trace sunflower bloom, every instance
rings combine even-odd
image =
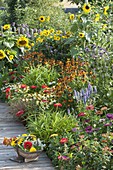
[[[103,9],[104,15],[106,15],[109,13],[107,11],[109,10],[109,6],[104,7],[104,11]]]
[[[10,24],[7,24],[3,26],[3,29],[6,30],[10,29]]]
[[[85,3],[82,8],[85,13],[89,13],[91,10],[90,4],[87,4]]]
[[[28,38],[27,38],[23,36],[24,37],[20,37],[17,41],[17,46],[24,47],[28,46],[29,41]]]
[[[42,43],[43,41],[43,39],[39,37],[36,39],[36,42],[38,42]]]
[[[6,55],[3,50],[0,50],[0,59],[2,59],[6,57]]]
[[[84,33],[80,32],[79,35],[80,38],[84,38],[85,34],[84,36]]]
[[[74,14],[71,14],[69,17],[70,20],[74,20],[75,16]]]
[[[9,61],[10,59],[12,61],[14,57],[14,55],[10,55],[9,57]]]
[[[60,39],[60,37],[58,36],[54,36],[54,40],[57,41],[61,40]]]
[[[29,151],[32,152],[36,152],[37,151],[35,147],[31,147]]]
[[[40,22],[44,22],[45,21],[45,17],[44,16],[40,16],[39,19]]]

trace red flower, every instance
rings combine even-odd
[[[38,87],[34,85],[33,86],[32,84],[31,89],[36,89]]]
[[[62,107],[62,104],[60,103],[56,103],[55,102],[54,107]]]
[[[25,142],[24,143],[24,149],[30,149],[32,146],[32,142],[28,141],[27,141]]]
[[[24,78],[24,76],[22,75],[20,75],[20,78]]]
[[[24,114],[24,110],[21,110],[17,112],[16,115],[18,117],[19,117]]]
[[[86,110],[94,110],[94,106],[92,105],[90,105],[86,107]]]
[[[50,90],[45,90],[42,92],[46,93],[50,93]]]
[[[9,87],[4,90],[6,91],[4,92],[9,93],[11,89]]]
[[[83,112],[82,112],[78,114],[78,117],[81,117],[87,115]]]
[[[12,75],[16,73],[16,71],[11,71],[13,72],[9,72],[9,75]]]
[[[27,85],[23,84],[21,86],[22,90],[23,89],[27,87]]]
[[[68,138],[62,138],[60,141],[61,144],[67,143],[68,142]]]
[[[47,100],[42,100],[42,102],[46,103],[50,102]]]
[[[49,86],[45,85],[40,86],[44,89],[45,88],[49,88],[47,87]]]

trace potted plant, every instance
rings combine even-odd
[[[16,151],[18,156],[16,157],[10,158],[10,160],[15,161],[20,163],[24,162],[28,162],[37,160],[38,159],[41,152],[42,152],[45,145],[43,144],[42,144],[41,140],[34,135],[30,134],[23,134],[21,135],[20,135],[16,137],[7,138],[5,137],[3,141],[3,144],[8,146],[12,146],[15,150]]]

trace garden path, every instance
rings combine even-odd
[[[26,130],[22,123],[21,123],[14,118],[13,115],[10,114],[10,108],[7,104],[3,103],[0,103],[0,170],[35,170],[54,170],[54,169],[51,162],[45,153],[45,152],[42,153],[39,158],[38,161],[26,163],[17,163],[10,160],[9,159],[14,156],[16,156],[16,153],[12,147],[8,146],[8,147],[2,144],[4,137],[11,137],[16,136],[20,134],[26,133]]]

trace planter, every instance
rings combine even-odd
[[[24,151],[17,147],[16,149],[15,147],[15,151],[16,151],[18,156],[16,157],[10,158],[10,160],[21,163],[25,162],[29,162],[38,160],[39,157],[42,151],[43,150],[39,150],[35,152],[28,152]]]

